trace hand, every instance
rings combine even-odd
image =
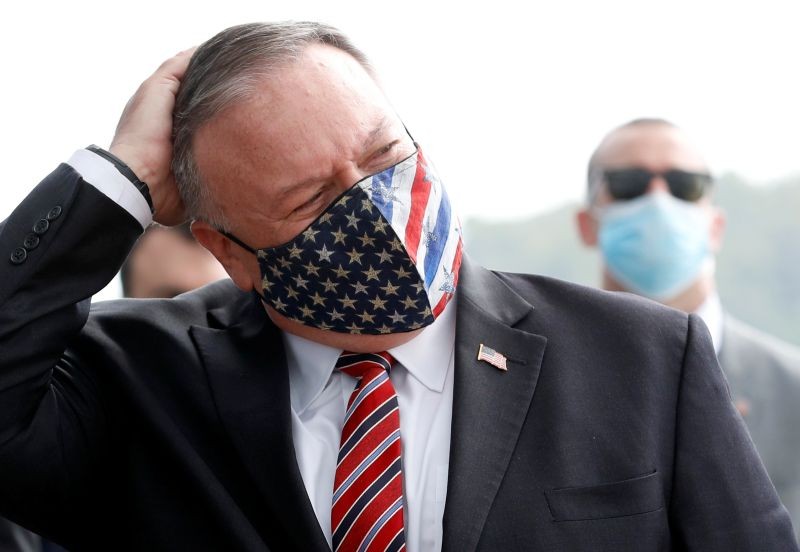
[[[184,222],[186,215],[171,169],[172,153],[172,119],[176,96],[182,79],[194,50],[194,48],[182,52],[164,62],[148,79],[143,82],[127,104],[122,114],[109,150],[127,164],[139,178],[148,185],[155,209],[154,219],[161,224],[169,226]]]

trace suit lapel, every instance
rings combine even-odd
[[[497,276],[465,259],[460,275],[457,317],[453,410],[449,476],[444,517],[443,551],[473,551],[478,544],[482,529],[507,468],[531,403],[545,349],[546,338],[517,329],[534,308],[504,284]],[[508,371],[502,371],[483,361],[476,360],[481,342],[507,357]]]
[[[204,362],[219,414],[252,480],[270,505],[271,514],[279,517],[295,548],[301,550],[324,550],[328,547],[305,490],[296,460],[291,432],[291,409],[287,368],[280,332],[267,318],[261,306],[250,301],[237,315],[231,316],[229,308],[210,313],[214,327],[193,326],[190,331]]]

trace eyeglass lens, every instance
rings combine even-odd
[[[647,190],[651,182],[659,174],[638,168],[605,171],[605,176],[610,195],[617,200],[629,200],[643,195]],[[705,173],[696,173],[674,169],[660,174],[664,178],[672,195],[686,201],[697,201],[704,195],[711,182],[711,176]]]

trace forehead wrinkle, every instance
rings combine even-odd
[[[380,136],[390,125],[390,121],[387,115],[384,114],[372,130],[367,135],[361,143],[362,151],[366,153]],[[279,193],[278,200],[283,201],[296,192],[305,187],[315,183],[324,181],[326,177],[318,176],[311,177],[288,185]]]
[[[276,199],[278,203],[284,202],[303,188],[310,186],[318,182],[322,182],[325,178],[316,177],[312,177],[303,181],[292,184],[284,188],[278,195]]]

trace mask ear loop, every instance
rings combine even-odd
[[[405,124],[401,121],[401,123],[404,129],[407,134],[411,139],[416,151],[419,151],[419,145],[416,141],[413,136],[408,129]]]
[[[232,234],[220,229],[217,229],[220,234],[221,234],[241,247],[257,256],[257,250],[254,248],[248,245],[238,238]]]
[[[238,238],[234,235],[218,228],[217,231],[241,247],[257,256],[258,254],[257,250],[251,247]],[[252,291],[264,304],[269,305],[269,302],[265,296],[254,287]]]

